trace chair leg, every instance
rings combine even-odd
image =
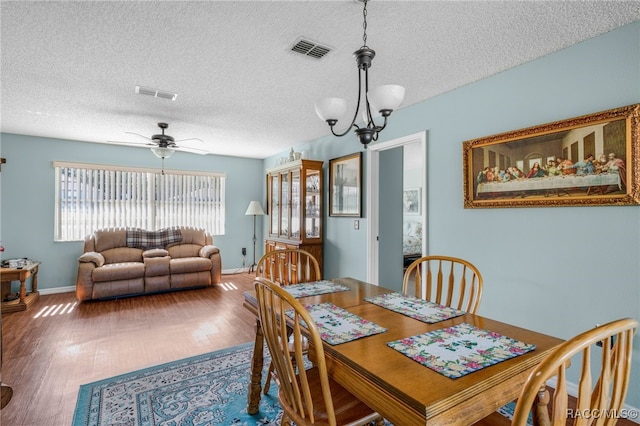
[[[274,373],[274,367],[273,362],[270,362],[268,373],[266,378],[266,382],[263,390],[263,394],[268,394],[270,388],[270,384]]]

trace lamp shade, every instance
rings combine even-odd
[[[324,98],[320,100],[315,102],[315,109],[316,113],[321,119],[325,121],[332,120],[338,120],[343,117],[346,112],[347,104],[345,100],[341,98]]]
[[[251,201],[246,211],[245,215],[263,215],[265,214],[263,210],[259,201]]]
[[[367,94],[367,98],[371,106],[373,111],[378,112],[384,110],[396,110],[403,101],[405,94],[405,88],[398,85],[382,85],[369,90]]]
[[[152,153],[155,155],[159,158],[169,158],[175,151],[174,149],[165,147],[155,147],[151,148]]]

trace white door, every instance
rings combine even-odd
[[[367,195],[366,217],[368,217],[367,238],[368,243],[367,252],[367,282],[384,285],[389,283],[379,283],[379,269],[384,259],[380,259],[380,243],[379,239],[380,233],[380,179],[384,179],[384,170],[380,170],[380,153],[383,151],[418,143],[420,147],[422,168],[421,185],[419,189],[422,209],[415,219],[422,221],[422,254],[427,255],[427,219],[426,163],[426,130],[415,134],[381,143],[368,146],[369,153],[367,157]]]

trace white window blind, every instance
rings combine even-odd
[[[155,230],[171,226],[191,226],[205,229],[213,234],[219,235],[224,234],[225,218],[225,175],[218,173],[192,172],[164,170],[164,174],[155,169],[138,169],[86,164],[54,162],[55,176],[55,241],[82,240],[85,236],[98,229],[110,227],[134,227],[150,230]]]

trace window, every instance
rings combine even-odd
[[[78,241],[97,229],[112,227],[133,227],[152,230],[173,226],[191,226],[205,229],[213,234],[224,235],[225,207],[225,174],[184,171],[161,171],[154,169],[144,169],[73,163],[54,162],[55,176],[55,241]]]

